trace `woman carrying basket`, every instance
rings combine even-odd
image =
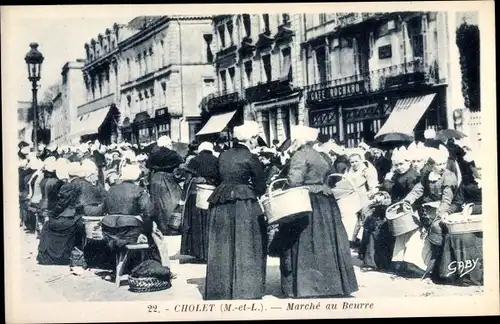
[[[232,148],[220,154],[218,166],[221,183],[207,200],[211,206],[211,213],[209,223],[209,240],[205,292],[204,300],[259,299],[264,296],[266,272],[266,228],[262,210],[256,198],[265,193],[266,188],[263,167],[257,156],[252,154],[251,150],[255,148],[259,130],[257,122],[246,121],[244,125],[234,128],[234,136],[237,140]]]
[[[202,142],[198,148],[198,155],[191,159],[186,168],[188,170],[185,182],[185,187],[186,203],[184,213],[183,234],[182,234],[180,254],[193,257],[197,263],[206,263],[208,251],[208,235],[209,211],[201,209],[196,207],[197,188],[196,184],[203,184],[216,185],[218,181],[218,159],[213,155],[214,147],[212,143],[208,142]]]
[[[325,183],[327,174],[329,170],[329,163],[322,155],[313,148],[313,143],[316,139],[318,133],[316,129],[304,126],[296,126],[292,129],[293,147],[295,152],[291,157],[288,175],[288,182],[291,187],[308,186],[310,194],[312,212],[289,223],[282,224],[279,229],[281,237],[284,241],[284,251],[281,257],[281,281],[284,294],[290,298],[312,298],[342,296],[347,296],[359,289],[351,260],[351,255],[347,233],[342,222],[339,208],[331,190]]]

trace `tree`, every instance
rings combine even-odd
[[[464,99],[465,107],[473,111],[480,111],[481,108],[480,99],[480,40],[479,29],[477,25],[470,25],[465,22],[457,28],[456,35],[456,44],[459,50],[460,59],[459,57],[462,77],[462,92]]]

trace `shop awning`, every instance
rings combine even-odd
[[[375,137],[377,137],[383,134],[391,133],[395,132],[400,133],[405,133],[409,134],[413,132],[414,128],[418,123],[432,102],[436,94],[429,94],[429,95],[410,97],[399,99],[388,118]]]
[[[211,116],[207,123],[203,126],[203,128],[195,135],[201,135],[217,133],[223,131],[236,113],[236,110],[231,112]]]
[[[80,116],[77,120],[72,126],[71,132],[73,136],[82,136],[86,135],[97,134],[99,131],[100,126],[101,126],[110,110],[109,107],[90,112],[84,115]]]

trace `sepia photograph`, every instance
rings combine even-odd
[[[478,315],[499,315],[496,142],[494,5],[492,1],[382,3],[231,5],[174,5],[2,6],[2,114],[6,307],[6,323],[193,320]]]

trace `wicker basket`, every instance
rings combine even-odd
[[[449,234],[458,234],[473,233],[482,232],[482,215],[471,215],[472,211],[473,204],[467,204],[464,208],[462,213],[451,214],[441,221],[447,227]]]
[[[103,235],[101,223],[103,216],[83,216],[83,218],[85,226],[86,237],[87,239],[96,240],[103,240]]]
[[[129,276],[128,280],[129,284],[129,290],[133,292],[139,293],[144,292],[152,292],[164,290],[171,288],[171,282],[158,279],[159,278],[149,277],[137,278]]]
[[[386,213],[386,217],[389,222],[393,235],[394,236],[399,236],[405,234],[414,230],[418,228],[419,226],[415,221],[413,217],[414,212],[410,204],[406,202],[397,202],[387,208]]]
[[[206,184],[197,184],[196,187],[196,207],[203,210],[208,210],[209,208],[209,204],[208,199],[214,191],[215,190],[215,186],[210,185]]]
[[[274,186],[278,183],[288,181],[285,179],[278,179],[269,184],[268,192],[261,202],[261,205],[267,218],[268,224],[284,223],[289,222],[298,217],[303,217],[304,213],[311,212],[312,208],[309,195],[309,190],[305,187],[299,187],[283,190],[274,190]]]

